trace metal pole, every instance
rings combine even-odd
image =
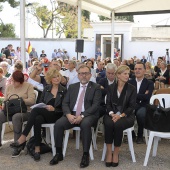
[[[26,55],[25,46],[26,48],[25,41],[25,0],[21,0],[20,3],[20,40],[21,54],[21,61],[23,62],[24,68],[26,65]]]
[[[81,39],[81,14],[82,4],[82,0],[78,0],[78,39]],[[78,60],[82,61],[81,60],[81,53],[78,53]]]
[[[114,57],[114,23],[115,15],[114,11],[112,11],[111,16],[112,16],[111,25],[111,61],[113,61]]]

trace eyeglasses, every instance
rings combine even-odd
[[[82,72],[77,74],[81,75],[79,76],[83,76],[83,75],[87,76],[92,73],[88,72]]]

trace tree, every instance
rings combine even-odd
[[[56,1],[50,0],[51,8],[52,9],[48,9],[47,6],[41,6],[40,4],[36,3],[34,3],[32,7],[31,14],[37,19],[37,23],[39,26],[43,31],[43,37],[46,38],[48,34],[49,30],[56,31],[56,36],[61,37],[62,33],[64,33],[67,38],[76,38],[77,36],[77,8],[73,6],[71,6],[67,4],[62,2],[58,2],[58,4]],[[82,28],[90,27],[89,23],[88,22],[90,15],[91,14],[87,11],[84,11],[83,14],[85,16],[82,16]]]
[[[6,37],[15,38],[16,36],[15,32],[15,28],[13,24],[3,24],[3,22],[0,26],[0,37]]]
[[[134,20],[133,15],[128,15],[124,16],[116,16],[115,19],[116,20],[129,21],[134,22]],[[99,15],[99,19],[102,21],[107,20],[111,20],[111,18],[108,18],[101,15]]]
[[[10,6],[14,8],[18,6],[19,5],[19,1],[13,0],[0,0],[0,13],[2,11],[3,7],[1,4],[2,3],[7,2],[11,5]]]

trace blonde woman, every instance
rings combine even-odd
[[[25,128],[21,136],[16,142],[11,144],[11,147],[19,149],[18,150],[18,156],[22,150],[25,146],[26,142],[26,138],[30,131],[33,126],[34,126],[35,146],[35,152],[33,156],[33,157],[35,161],[39,161],[40,159],[40,153],[41,133],[41,124],[46,123],[53,123],[63,115],[62,108],[62,101],[66,92],[66,89],[62,86],[60,85],[61,79],[61,74],[55,69],[50,69],[47,73],[45,78],[48,84],[43,91],[40,101],[46,104],[46,108],[34,108],[31,112],[29,119]]]
[[[119,66],[115,74],[117,81],[110,85],[108,89],[106,105],[107,111],[106,115],[104,116],[105,138],[105,142],[107,147],[106,166],[107,167],[111,167],[111,166],[115,167],[118,166],[119,162],[119,150],[122,142],[123,132],[124,130],[133,126],[134,124],[135,116],[133,112],[135,108],[136,102],[136,88],[128,83],[130,70],[128,66],[122,65],[123,66]],[[114,140],[114,151],[112,154],[112,144]]]
[[[146,68],[145,77],[146,78],[149,80],[152,80],[153,82],[154,76],[154,71],[151,67],[151,63],[150,62],[146,62],[145,65]]]

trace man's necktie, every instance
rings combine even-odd
[[[78,100],[77,108],[76,112],[76,116],[79,116],[81,114],[82,110],[83,101],[84,99],[86,86],[82,86],[83,88],[83,89]]]

